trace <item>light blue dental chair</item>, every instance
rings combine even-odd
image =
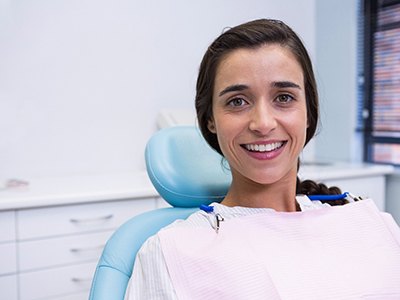
[[[177,219],[184,219],[197,210],[200,205],[222,200],[231,182],[231,173],[223,167],[221,156],[210,148],[203,139],[198,129],[187,126],[179,126],[160,130],[148,142],[145,153],[147,172],[158,193],[173,207],[154,210],[134,217],[121,226],[112,236],[107,243],[96,268],[90,293],[89,300],[123,300],[134,263],[137,252],[146,239]]]

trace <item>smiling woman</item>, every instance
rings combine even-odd
[[[239,49],[226,55],[219,65],[215,78],[212,109],[213,113],[207,125],[209,131],[217,136],[221,151],[229,163],[233,176],[232,187],[222,203],[229,206],[262,207],[268,207],[280,211],[296,211],[294,198],[296,185],[297,164],[299,155],[305,143],[307,123],[307,113],[303,74],[301,66],[291,52],[278,44],[267,44],[254,49]],[[250,180],[253,184],[268,185],[270,189],[265,189],[265,193],[270,193],[273,187],[275,191],[274,195],[283,200],[275,201],[266,194],[258,193],[257,197],[252,197],[244,186]],[[241,195],[245,189],[246,196]]]
[[[322,202],[311,202],[307,196],[295,194],[340,194],[340,190],[310,181],[301,182],[297,177],[300,153],[316,132],[318,120],[318,96],[311,61],[299,37],[284,22],[263,19],[249,22],[227,30],[212,43],[203,57],[198,78],[195,104],[200,128],[206,141],[227,160],[232,174],[232,182],[224,200],[193,214],[187,220],[174,223],[149,239],[138,252],[126,299],[352,299],[359,299],[372,296],[376,299],[400,299],[400,230],[389,215],[382,215],[371,201],[339,200],[334,207]],[[324,280],[344,277],[350,280]]]

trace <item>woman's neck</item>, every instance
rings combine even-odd
[[[227,194],[222,203],[227,206],[238,206],[260,208],[271,208],[277,211],[288,212],[292,212],[297,210],[295,197],[296,195],[296,177],[288,179],[284,179],[272,184],[262,184],[249,180],[237,180],[233,179],[231,186]]]

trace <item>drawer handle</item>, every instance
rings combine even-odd
[[[82,278],[74,277],[70,279],[72,280],[70,281],[77,283],[81,283],[88,282],[92,281],[93,278],[89,277],[91,278]]]
[[[72,223],[84,223],[93,222],[104,221],[112,218],[113,216],[113,214],[111,214],[107,215],[93,218],[89,218],[81,219],[71,218],[70,221]]]
[[[81,252],[92,251],[99,250],[103,249],[105,245],[103,244],[101,245],[91,247],[81,248],[72,248],[71,247],[70,252],[78,253],[76,252]]]

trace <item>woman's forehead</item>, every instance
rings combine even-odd
[[[304,86],[304,82],[303,69],[292,52],[288,48],[275,44],[270,45],[265,45],[255,48],[241,48],[232,51],[225,56],[217,67],[214,86],[218,89],[227,84],[249,83],[255,81],[266,81],[270,82],[277,81],[292,81],[299,85]]]

